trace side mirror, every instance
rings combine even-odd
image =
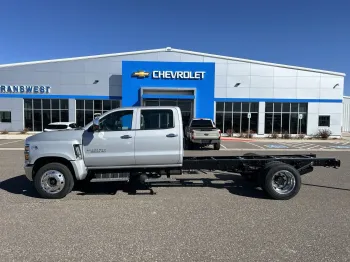
[[[93,129],[94,131],[99,130],[99,123],[100,125],[99,121],[99,117],[97,117],[93,119]]]

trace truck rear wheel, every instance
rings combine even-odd
[[[221,144],[219,143],[215,143],[214,146],[214,150],[220,150],[220,148]]]
[[[286,164],[276,162],[267,166],[261,175],[261,186],[264,192],[268,194],[272,198],[278,200],[287,200],[292,198],[297,195],[300,189],[301,185],[301,180],[300,173],[293,166]]]
[[[37,191],[41,197],[51,199],[57,199],[64,198],[73,189],[74,183],[73,175],[72,174],[68,167],[63,164],[59,163],[50,163],[41,167],[37,172],[34,178],[34,185]]]

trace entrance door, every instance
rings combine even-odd
[[[183,124],[184,127],[189,124],[190,118],[194,117],[193,110],[193,106],[194,102],[193,100],[175,99],[144,99],[143,101],[143,105],[146,106],[178,106],[181,110],[182,114]]]

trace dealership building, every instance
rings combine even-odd
[[[103,113],[113,108],[132,106],[180,106],[185,126],[192,117],[213,119],[224,134],[239,134],[248,132],[261,136],[277,133],[302,134],[313,135],[321,128],[329,128],[335,136],[341,135],[343,116],[343,94],[345,74],[341,73],[216,55],[169,48],[73,58],[0,65],[0,131],[20,131],[26,128],[30,131],[40,132],[51,122],[76,122],[79,126],[83,126],[91,121],[95,113]]]

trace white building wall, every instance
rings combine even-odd
[[[344,96],[343,100],[342,121],[342,131],[345,132],[350,132],[350,97],[348,96]]]

